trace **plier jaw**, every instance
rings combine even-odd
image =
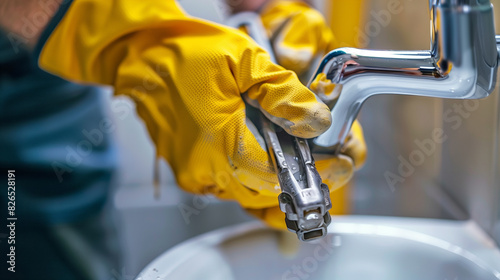
[[[331,223],[331,218],[328,210],[332,208],[329,190],[327,185],[323,183],[315,165],[307,140],[291,136],[262,116],[261,120],[262,130],[266,144],[277,174],[279,183],[282,191],[278,198],[281,211],[286,214],[285,222],[289,230],[296,233],[299,239],[303,241],[307,241],[325,236],[327,232],[327,226]]]

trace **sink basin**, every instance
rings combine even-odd
[[[361,279],[382,280],[420,280],[424,279],[455,280],[469,279],[478,280],[500,279],[500,253],[494,242],[472,221],[457,221],[426,219],[364,216],[339,216],[333,218],[326,237],[320,240],[300,244],[298,251],[290,255],[283,255],[278,246],[279,233],[258,222],[252,222],[214,231],[187,241],[162,254],[151,263],[138,275],[137,280],[180,279],[184,280],[197,279],[211,280],[216,279],[273,279],[294,280],[315,279],[356,280]]]

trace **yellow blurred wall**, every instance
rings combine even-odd
[[[338,45],[337,47],[362,47],[359,38],[359,31],[365,22],[366,14],[366,0],[331,0],[329,1],[325,1],[325,11],[327,11],[326,16],[329,23],[335,35]]]

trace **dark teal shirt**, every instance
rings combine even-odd
[[[117,165],[116,148],[110,132],[101,130],[100,125],[101,121],[111,121],[105,114],[105,99],[99,88],[74,84],[47,73],[38,68],[35,60],[32,55],[18,46],[8,34],[0,33],[0,166],[2,174],[6,174],[5,169],[16,169],[16,207],[18,215],[22,215],[25,221],[44,222],[58,222],[75,220],[98,210],[106,199],[113,173]],[[4,200],[6,193],[2,192],[0,195]]]

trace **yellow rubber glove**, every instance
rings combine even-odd
[[[245,107],[241,94],[245,92],[273,122],[281,126],[289,133],[304,138],[315,137],[327,129],[332,121],[327,105],[316,101],[315,95],[302,85],[294,73],[272,63],[268,55],[244,34],[236,30],[186,16],[174,1],[141,0],[117,0],[113,1],[91,0],[75,0],[42,48],[39,60],[41,67],[53,73],[74,81],[113,85],[116,93],[130,96],[137,102],[137,111],[144,121],[157,148],[157,153],[169,162],[181,187],[193,193],[212,193],[223,199],[236,199],[245,208],[263,208],[277,205],[278,183],[267,153],[261,146],[247,126]]]
[[[287,69],[293,70],[300,76],[310,68],[311,64],[316,56],[322,56],[327,52],[335,48],[335,38],[322,15],[317,11],[301,1],[296,1],[274,0],[265,6],[261,13],[261,19],[271,38],[279,64]]]
[[[367,151],[366,143],[365,142],[362,128],[359,122],[356,120],[353,124],[348,139],[341,149],[341,153],[350,157],[353,161],[355,169],[360,169],[366,161]]]

